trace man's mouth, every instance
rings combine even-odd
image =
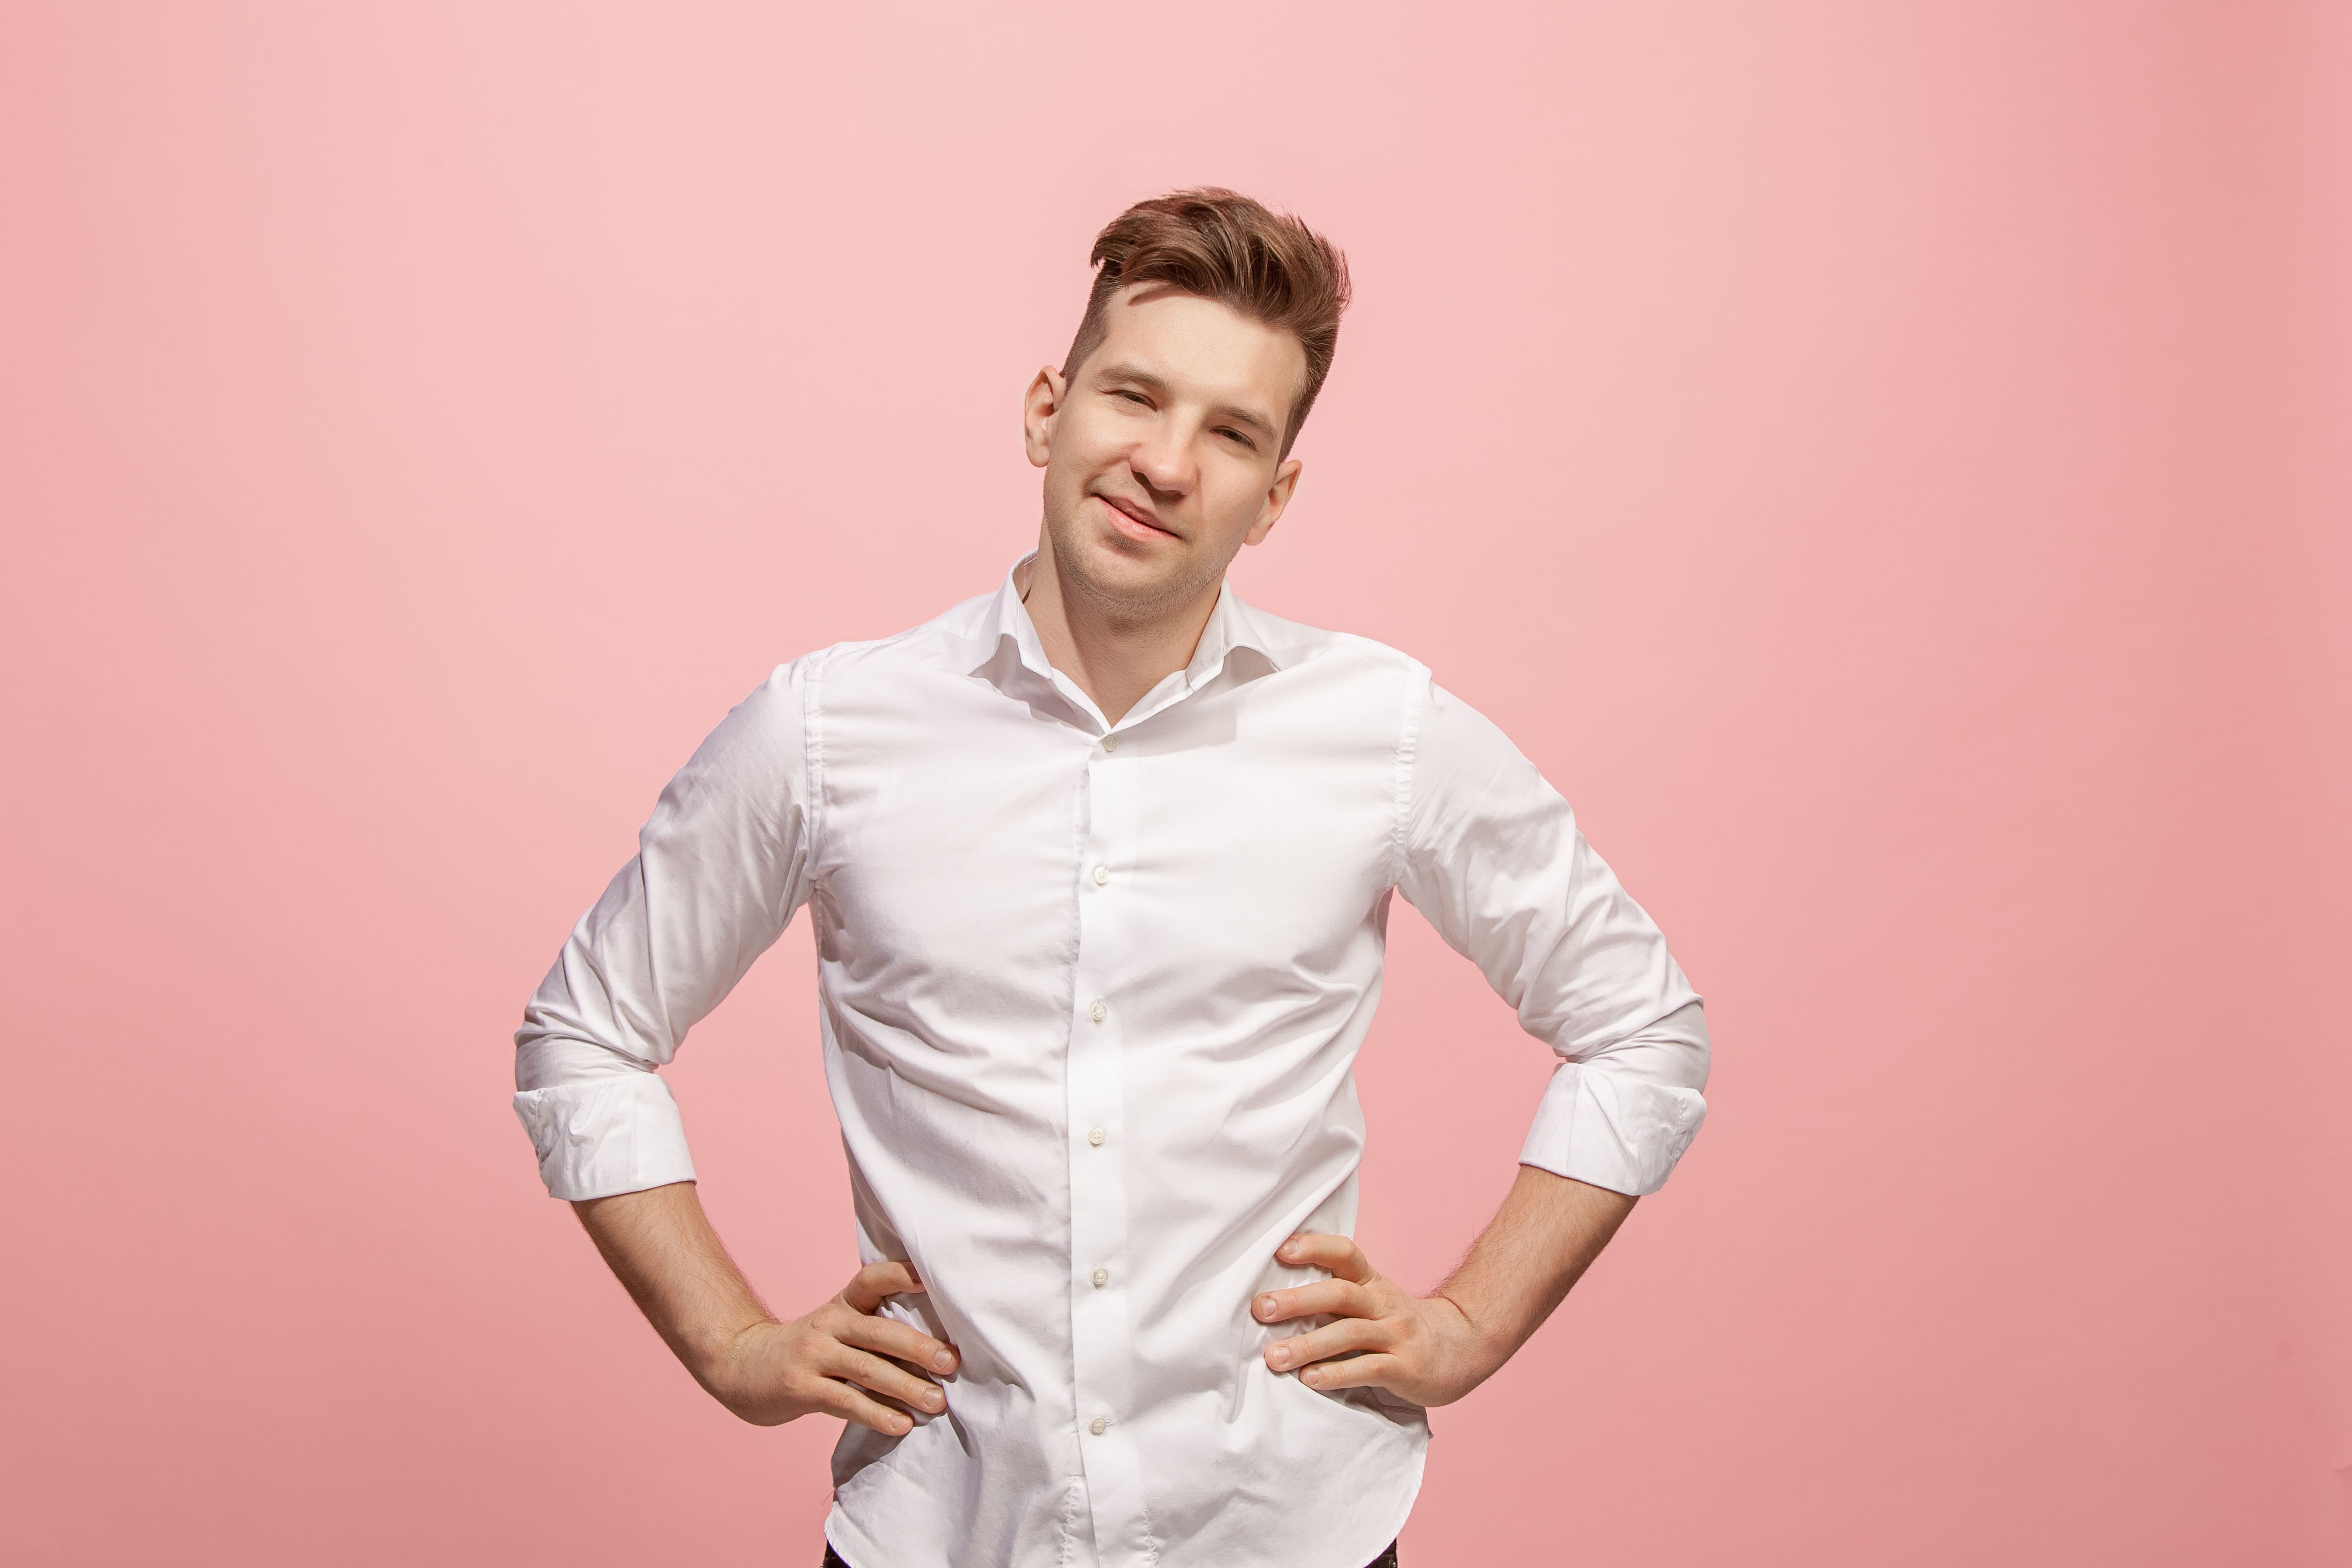
[[[1122,531],[1138,537],[1180,538],[1173,531],[1159,522],[1148,512],[1131,503],[1123,502],[1106,496],[1097,496],[1113,516],[1114,526]]]

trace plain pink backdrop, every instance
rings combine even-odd
[[[0,1556],[23,1563],[813,1563],[832,1423],[744,1427],[692,1387],[539,1185],[506,1096],[519,1007],[694,741],[779,659],[909,624],[994,583],[1036,525],[1015,400],[1075,327],[1092,231],[1128,201],[1183,183],[1227,183],[1301,212],[1348,246],[1360,287],[1291,516],[1237,578],[1269,610],[1400,643],[1505,725],[1562,787],[1706,994],[1718,1051],[1708,1129],[1556,1321],[1489,1386],[1444,1412],[1406,1559],[1431,1564],[2333,1564],[2352,1550],[2352,1056],[2333,993],[2346,966],[2352,488],[2352,13],[2330,4],[1672,4],[1391,6],[39,5],[0,10],[0,650],[7,822]],[[1497,1200],[1549,1059],[1413,916],[1399,912],[1390,999],[1360,1068],[1372,1125],[1363,1239],[1390,1272],[1433,1283]],[[772,1301],[801,1311],[854,1264],[844,1168],[815,1061],[808,938],[796,926],[675,1067],[710,1208]]]

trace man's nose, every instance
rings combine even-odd
[[[1130,468],[1156,497],[1175,498],[1190,492],[1194,481],[1194,466],[1190,443],[1182,439],[1181,431],[1161,429],[1139,444],[1129,455]]]

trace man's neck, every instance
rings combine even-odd
[[[1114,725],[1168,674],[1184,669],[1191,662],[1216,603],[1222,580],[1197,599],[1136,621],[1114,619],[1066,580],[1048,540],[1042,540],[1037,556],[1025,567],[1026,581],[1015,580],[1048,663],[1077,685]]]

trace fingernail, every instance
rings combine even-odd
[[[1276,1346],[1270,1351],[1269,1357],[1270,1364],[1276,1368],[1286,1366],[1291,1359],[1291,1353],[1287,1347]]]
[[[944,1372],[953,1370],[956,1359],[952,1351],[942,1350],[935,1354],[932,1359],[932,1364],[937,1370]]]
[[[1318,1369],[1311,1368],[1301,1374],[1301,1380],[1310,1385],[1318,1385],[1321,1381],[1321,1375]]]
[[[1261,1317],[1271,1317],[1276,1310],[1276,1301],[1271,1296],[1260,1297],[1256,1303],[1256,1311]]]
[[[922,1401],[927,1407],[935,1409],[943,1407],[945,1403],[943,1394],[937,1390],[929,1390],[924,1393]]]

